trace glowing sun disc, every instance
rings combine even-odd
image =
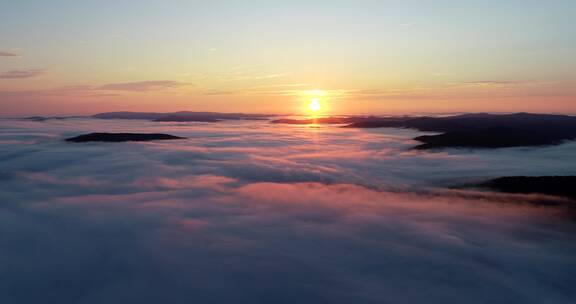
[[[321,106],[319,98],[311,98],[307,106],[308,111],[313,112],[318,112],[321,110],[322,106]]]

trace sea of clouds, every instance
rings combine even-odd
[[[575,175],[576,142],[553,147],[476,150],[415,151],[413,137],[424,133],[397,129],[356,130],[331,126],[280,126],[263,121],[235,121],[210,124],[80,119],[34,121],[0,119],[0,304],[53,303],[97,304],[197,303],[576,303],[576,221],[564,208],[535,206],[534,202],[549,198],[536,195],[514,195],[445,188],[493,177],[516,175]],[[113,132],[166,133],[189,138],[184,140],[138,143],[65,143],[65,138],[88,132]]]

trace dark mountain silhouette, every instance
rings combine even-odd
[[[379,119],[366,121],[352,124],[346,127],[360,128],[365,127],[390,127],[413,128],[422,131],[444,132],[461,131],[464,129],[478,129],[496,127],[501,127],[518,128],[522,129],[526,128],[545,127],[551,124],[554,126],[560,125],[567,126],[573,126],[576,122],[576,117],[564,115],[540,114],[523,113],[509,114],[500,114],[474,113],[444,117],[430,117],[426,116],[418,117],[404,117],[386,120]]]
[[[326,117],[311,119],[283,119],[273,120],[272,123],[285,124],[347,124],[346,128],[410,128],[422,131],[439,132],[443,134],[416,137],[415,140],[422,142],[416,149],[430,149],[454,147],[467,148],[495,148],[554,145],[563,143],[564,141],[576,139],[576,117],[564,115],[536,114],[524,113],[504,114],[474,113],[444,117],[431,117],[427,116],[415,117],[376,117],[372,116]],[[104,119],[143,119],[164,122],[217,122],[223,120],[255,120],[268,119],[274,115],[234,113],[194,112],[185,111],[172,113],[118,112],[102,113],[92,117]]]
[[[154,121],[161,122],[218,122],[224,120],[224,119],[220,117],[216,118],[215,116],[203,115],[174,115],[172,116],[167,116],[155,119],[154,120]],[[236,119],[238,118],[233,118]]]
[[[576,117],[564,115],[536,114],[525,113],[507,114],[498,114],[479,113],[475,114],[468,114],[446,117],[411,117],[383,120],[369,120],[353,123],[345,127],[354,128],[380,128],[384,127],[405,128],[413,128],[421,131],[442,132],[443,134],[418,137],[414,139],[424,143],[416,149],[428,149],[454,147],[491,148],[555,145],[568,140],[576,140]]]
[[[92,116],[93,118],[106,119],[125,119],[146,120],[150,120],[162,122],[217,122],[223,120],[262,120],[270,118],[275,115],[257,114],[233,113],[201,112],[180,111],[182,112],[165,113],[145,112],[111,112],[97,114]]]
[[[142,112],[109,112],[103,113],[96,114],[92,116],[93,118],[106,119],[124,119],[147,120],[154,120],[171,114],[166,113]]]
[[[480,187],[503,192],[512,193],[518,193],[529,194],[534,193],[551,195],[562,196],[576,200],[576,176],[547,176],[535,177],[518,176],[514,177],[503,177],[487,181],[478,185]]]
[[[491,128],[487,128],[448,132],[444,134],[421,136],[415,138],[415,140],[425,143],[415,148],[423,150],[429,149],[449,147],[492,148],[520,147],[525,146],[538,146],[555,145],[560,144],[564,141],[576,138],[575,134],[566,134],[552,130],[531,130],[501,127],[495,127]]]
[[[25,120],[36,121],[41,122],[51,120],[65,120],[71,118],[78,118],[76,117],[53,117],[35,116],[29,116],[31,117],[22,118]]]
[[[332,116],[330,117],[323,117],[304,119],[280,119],[271,121],[272,123],[281,124],[307,125],[310,124],[347,124],[360,123],[368,121],[387,121],[393,118],[387,118],[370,116],[370,117],[357,116],[345,117]]]
[[[79,143],[86,142],[119,142],[142,141],[165,140],[185,139],[186,138],[165,134],[151,134],[129,133],[90,133],[66,139],[66,141]]]

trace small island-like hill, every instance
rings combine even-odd
[[[70,142],[78,143],[91,142],[140,142],[144,141],[165,140],[169,140],[184,139],[186,138],[167,134],[153,134],[131,133],[91,133],[89,134],[85,134],[66,139],[65,141]]]

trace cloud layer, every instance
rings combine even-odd
[[[17,79],[32,78],[40,76],[48,72],[44,69],[31,69],[29,70],[14,70],[5,72],[1,74],[0,75],[0,79]]]
[[[124,91],[148,91],[165,89],[178,87],[184,85],[183,83],[175,81],[141,81],[139,82],[115,83],[107,84],[97,88],[101,90]]]
[[[183,124],[78,119],[65,121],[36,122],[0,120],[0,173],[2,204],[0,208],[0,284],[7,292],[0,293],[2,303],[285,303],[573,303],[575,278],[576,226],[562,210],[532,207],[529,203],[542,198],[531,195],[509,195],[432,189],[463,180],[510,174],[563,174],[576,170],[569,160],[576,149],[574,144],[542,149],[509,149],[477,152],[455,150],[439,153],[411,152],[413,130],[358,130],[271,125],[264,122],[234,122],[219,124]],[[60,139],[90,131],[163,132],[190,138],[171,142],[114,144],[67,144]]]
[[[18,57],[19,55],[15,53],[12,52],[0,51],[0,57]]]

